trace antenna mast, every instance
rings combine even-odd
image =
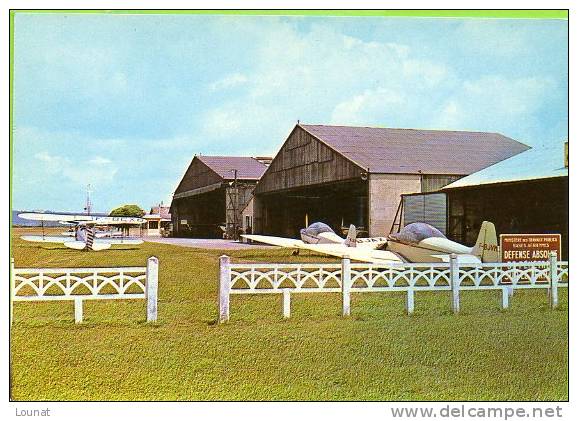
[[[90,183],[87,185],[86,196],[86,203],[85,210],[87,215],[89,215],[91,214],[91,210],[92,204],[90,198],[90,193],[92,192]]]

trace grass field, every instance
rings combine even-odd
[[[500,311],[498,292],[461,292],[461,314],[451,315],[449,295],[441,293],[418,293],[414,316],[404,315],[404,295],[393,293],[356,294],[352,296],[352,316],[341,318],[339,294],[306,294],[292,298],[292,318],[282,320],[280,296],[232,296],[230,324],[216,325],[217,259],[222,252],[148,243],[125,252],[113,249],[96,253],[83,253],[55,245],[40,246],[18,240],[19,229],[13,231],[13,254],[17,267],[145,266],[147,256],[159,257],[159,322],[145,324],[145,300],[84,302],[85,324],[74,325],[72,303],[15,303],[11,333],[12,393],[13,400],[562,400],[568,400],[568,289],[561,289],[559,310],[550,311],[544,291],[516,291],[510,310]],[[292,256],[283,250],[228,251],[235,261],[329,261],[321,256]]]

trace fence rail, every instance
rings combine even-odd
[[[147,299],[147,322],[157,321],[158,271],[158,258],[150,257],[147,261],[147,267],[78,268],[16,268],[11,258],[11,322],[13,318],[13,303],[19,301],[23,302],[38,301],[74,301],[75,323],[81,323],[83,319],[83,300]]]
[[[459,309],[459,292],[463,290],[502,290],[501,303],[503,308],[509,307],[509,301],[515,289],[548,289],[550,304],[554,309],[558,303],[558,288],[568,286],[568,262],[557,261],[557,257],[554,252],[546,262],[485,263],[474,265],[460,265],[457,256],[452,255],[449,263],[403,263],[384,266],[364,263],[351,263],[349,258],[342,259],[341,263],[329,264],[313,264],[231,263],[229,256],[220,256],[219,305],[219,322],[229,321],[230,295],[243,294],[283,294],[283,317],[290,317],[290,298],[292,294],[307,293],[342,293],[342,315],[350,315],[350,293],[401,291],[406,292],[406,310],[410,315],[414,310],[414,296],[417,291],[451,291],[452,310],[457,313]]]

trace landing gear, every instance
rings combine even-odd
[[[293,250],[291,254],[293,255],[291,256],[297,256],[299,255],[299,251],[301,250],[298,249],[294,249],[296,250]]]

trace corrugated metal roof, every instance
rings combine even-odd
[[[549,178],[568,176],[568,168],[564,167],[564,142],[545,146],[536,147],[477,172],[454,182],[443,188],[442,190],[491,184],[504,183]]]
[[[237,179],[256,180],[260,179],[267,168],[267,165],[252,157],[217,156],[212,156],[198,155],[196,157],[214,171],[221,177],[226,180],[234,180],[234,173],[232,170],[237,169]]]
[[[367,169],[372,173],[411,173],[468,175],[526,150],[528,146],[497,133],[383,128],[315,125],[299,125],[304,129],[361,167]]]

